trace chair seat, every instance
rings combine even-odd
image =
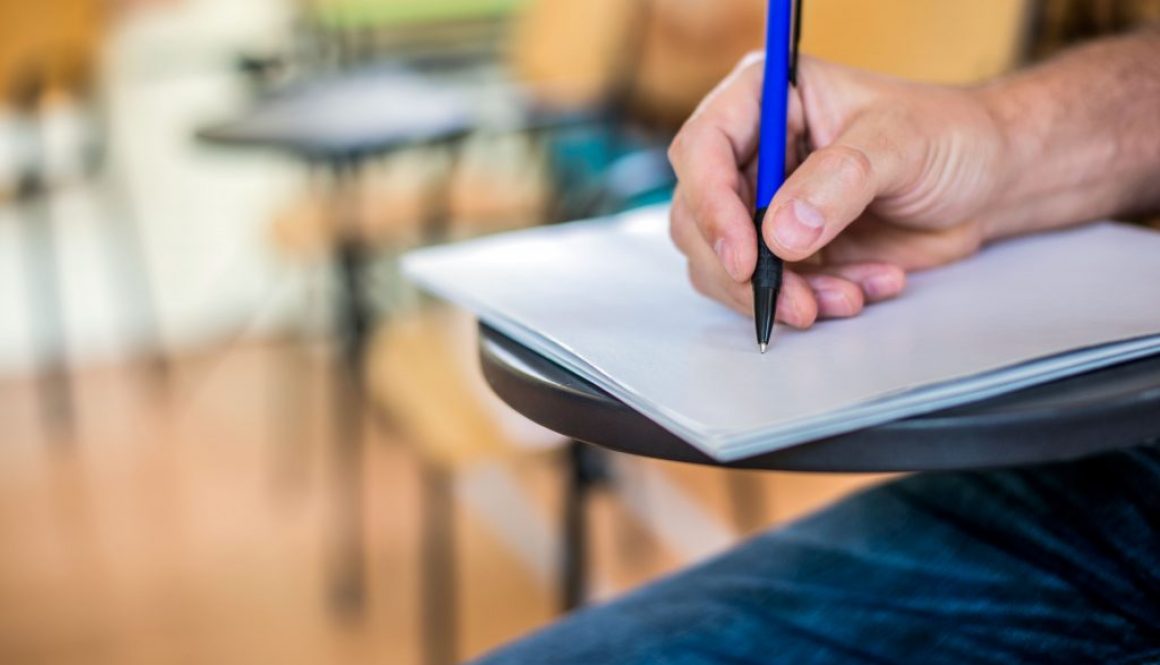
[[[428,308],[409,314],[401,315],[380,329],[372,344],[366,370],[370,397],[375,407],[383,409],[420,453],[429,460],[441,465],[457,467],[480,461],[541,453],[558,448],[564,441],[560,436],[526,420],[492,394],[482,376],[477,356],[475,321],[462,312],[443,308]]]

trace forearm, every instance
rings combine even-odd
[[[1005,146],[999,189],[983,220],[985,237],[993,239],[1107,217],[1160,210],[1160,26],[1124,37],[1101,41],[1075,50],[1042,65],[985,86],[979,92],[996,121]]]

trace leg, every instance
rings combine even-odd
[[[285,343],[273,362],[270,393],[271,432],[278,457],[275,461],[273,482],[281,490],[300,489],[307,481],[309,473],[309,397],[315,388],[307,379],[309,372],[307,319],[313,303],[311,289],[315,282],[310,270],[298,269],[294,274],[306,300],[298,305],[295,317],[300,320],[286,337]],[[319,170],[316,165],[308,165],[306,175],[311,188],[319,187]],[[335,323],[339,333],[344,325],[345,316]],[[344,366],[339,369],[339,374],[347,373]],[[331,263],[339,263],[336,257]]]
[[[592,488],[606,479],[606,460],[602,451],[577,441],[571,441],[566,449],[567,473],[566,488],[563,505],[562,533],[561,594],[561,609],[565,614],[584,605],[588,590],[588,549],[586,509],[588,496]]]
[[[39,63],[31,62],[14,72],[4,99],[15,113],[13,117],[24,140],[28,141],[26,155],[16,150],[19,172],[16,195],[17,207],[22,217],[25,271],[27,276],[29,315],[33,340],[43,348],[46,364],[38,373],[41,405],[45,422],[53,438],[72,439],[74,410],[71,379],[68,369],[64,309],[59,281],[59,271],[56,240],[49,203],[50,192],[47,180],[43,130],[39,106],[43,99],[46,87],[45,73]]]
[[[583,461],[583,443],[573,441],[568,444],[567,451],[568,475],[563,505],[563,524],[561,575],[561,609],[566,613],[576,609],[582,604],[587,588],[586,570],[587,554],[585,508],[588,486]]]
[[[757,538],[719,558],[628,595],[608,605],[583,612],[480,661],[480,665],[601,663],[609,665],[747,663],[835,664],[840,663],[1160,663],[1160,572],[1154,562],[1160,543],[1160,449],[1152,447],[1105,455],[1084,461],[1005,471],[927,474],[894,482],[848,499],[812,517]]]
[[[310,398],[315,395],[315,386],[311,381],[310,362],[302,332],[295,330],[283,339],[270,367],[270,385],[267,391],[270,423],[269,430],[273,435],[272,439],[275,452],[271,479],[276,491],[287,495],[300,492],[308,483],[310,472]]]
[[[730,471],[724,475],[734,526],[743,535],[752,534],[757,530],[768,526],[769,520],[767,508],[768,499],[763,478],[759,476],[759,472],[745,471]]]
[[[169,396],[171,366],[166,354],[155,288],[152,282],[147,249],[145,227],[135,205],[134,191],[126,169],[117,167],[111,151],[111,115],[108,99],[95,91],[93,83],[94,72],[87,68],[79,72],[74,91],[78,95],[87,124],[88,134],[81,152],[86,178],[98,189],[109,230],[104,236],[110,270],[121,291],[123,307],[148,353],[146,365],[154,394]]]
[[[29,319],[36,326],[33,331],[35,338],[45,353],[45,364],[39,371],[40,397],[45,421],[52,434],[67,439],[73,434],[74,407],[71,378],[68,366],[65,330],[64,305],[62,301],[55,231],[49,211],[48,190],[39,173],[33,173],[26,176],[20,188],[19,205],[22,210],[25,245],[24,259],[28,285]]]
[[[452,665],[457,662],[458,614],[457,594],[455,523],[453,478],[451,472],[430,462],[421,462],[422,466],[425,516],[422,526],[422,609],[422,630],[423,662],[429,665]]]
[[[332,443],[334,466],[334,488],[337,495],[334,523],[335,570],[332,580],[331,599],[334,609],[345,618],[361,618],[365,606],[366,588],[363,513],[363,396],[358,373],[352,361],[359,356],[348,348],[346,361],[339,366],[335,378],[335,400],[333,418],[335,439]]]
[[[365,603],[365,543],[363,523],[363,456],[364,396],[362,370],[371,324],[371,317],[363,288],[363,249],[353,232],[355,207],[351,201],[357,175],[357,163],[336,166],[336,195],[339,199],[340,233],[335,257],[340,276],[340,296],[337,310],[341,357],[338,369],[335,411],[336,438],[334,445],[337,490],[340,494],[339,513],[336,517],[336,538],[338,565],[334,581],[333,599],[338,610],[349,615],[361,616]]]
[[[166,355],[155,291],[149,268],[144,227],[137,213],[125,174],[106,172],[102,186],[110,231],[106,236],[109,265],[121,290],[123,307],[132,320],[148,351],[146,366],[153,391],[160,395],[167,395],[170,387],[170,363]]]

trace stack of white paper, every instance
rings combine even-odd
[[[620,217],[531,230],[412,253],[404,261],[405,274],[429,290],[471,310],[491,326],[594,383],[715,458],[728,461],[976,400],[1160,352],[1160,233],[1114,223],[1104,223],[1000,243],[964,262],[912,276],[906,293],[897,300],[872,306],[856,319],[823,322],[804,333],[779,327],[767,355],[756,352],[752,322],[696,294],[687,281],[685,262],[667,238],[667,209],[655,208]]]

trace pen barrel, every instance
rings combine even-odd
[[[758,253],[756,269],[753,276],[753,283],[754,287],[766,288],[779,290],[782,282],[783,274],[783,262],[769,248],[762,235],[767,208],[761,208],[755,213],[754,221],[758,239]]]
[[[756,204],[758,208],[767,208],[786,178],[786,153],[792,43],[792,10],[793,0],[769,0],[768,7],[765,62],[762,87]]]

